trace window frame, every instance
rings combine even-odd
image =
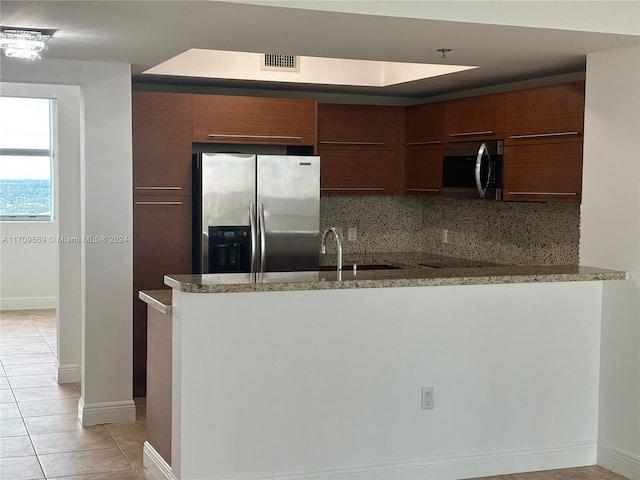
[[[55,155],[56,151],[55,138],[55,114],[54,114],[56,103],[55,99],[44,97],[29,96],[7,95],[0,95],[1,97],[47,100],[49,105],[49,149],[17,148],[0,148],[0,156],[25,157],[49,157],[49,168],[50,174],[49,178],[50,188],[50,213],[47,215],[30,215],[26,214],[16,215],[8,215],[0,214],[0,222],[55,222],[55,207],[56,203],[55,192]]]

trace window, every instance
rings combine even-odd
[[[53,101],[49,99],[34,98],[0,97],[0,221],[53,221],[53,198],[52,177],[54,156],[52,115]]]

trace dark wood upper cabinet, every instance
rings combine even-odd
[[[391,106],[332,104],[318,104],[318,139],[320,145],[349,145],[379,147],[390,149],[395,148],[402,142],[405,122],[403,107]]]
[[[492,94],[447,101],[446,142],[459,142],[490,139],[503,139],[505,122],[505,94]]]
[[[585,81],[574,82],[521,90],[507,93],[505,97],[505,145],[520,145],[534,143],[571,142],[582,139],[584,121]]]
[[[134,194],[151,195],[181,195],[190,196],[192,180],[191,171],[192,134],[191,129],[191,94],[144,92],[134,91],[132,95],[132,119],[133,175]]]
[[[407,195],[423,195],[436,196],[440,194],[442,182],[442,159],[443,150],[442,145],[446,140],[445,132],[446,126],[447,102],[437,102],[428,104],[417,105],[406,107],[405,113],[406,117],[405,154],[405,175],[404,190]]]
[[[581,199],[582,173],[582,151],[583,145],[581,141],[504,146],[503,200],[545,202],[563,202],[580,203]]]
[[[404,178],[404,128],[405,122],[404,107],[387,106],[328,104],[318,104],[318,152],[321,157],[321,194],[362,194],[385,195],[402,193]]]
[[[584,105],[585,81],[580,81],[514,91],[505,94],[505,137],[503,187],[504,200],[521,201],[571,202],[579,203],[581,199]]]
[[[442,146],[421,146],[417,145],[407,147],[405,159],[405,192],[409,195],[421,195],[436,196],[440,194],[442,185],[443,155],[443,150]]]
[[[331,148],[329,149],[321,149],[321,191],[322,195],[334,194],[387,195],[398,194],[402,192],[403,168],[401,158],[395,150],[384,150],[364,152],[353,148]]]
[[[193,107],[193,143],[259,144],[315,146],[316,142],[317,101],[310,100],[213,95],[192,95]]]
[[[447,106],[446,102],[439,102],[427,104],[406,107],[406,146],[423,145],[436,145],[444,143],[446,137],[445,132],[446,122]]]

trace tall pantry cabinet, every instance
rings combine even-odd
[[[133,396],[144,396],[146,391],[146,349],[147,325],[146,304],[138,299],[138,291],[166,288],[163,275],[168,274],[191,273],[192,230],[191,195],[192,176],[191,171],[192,155],[192,103],[190,94],[143,92],[132,92],[133,134],[133,366]]]

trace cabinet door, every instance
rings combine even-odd
[[[441,146],[439,147],[408,147],[406,152],[405,165],[405,190],[408,195],[439,195],[442,184],[443,150]]]
[[[403,171],[404,107],[360,105],[326,104],[318,104],[318,120],[319,154],[321,158],[321,193],[326,194],[368,194],[387,195],[401,193],[404,176]]]
[[[447,126],[446,130],[448,142],[459,142],[489,139],[502,139],[504,135],[504,94],[493,94],[447,101]]]
[[[134,396],[143,396],[145,392],[146,364],[146,341],[147,337],[146,320],[146,304],[138,298],[138,291],[166,288],[164,281],[164,274],[191,274],[192,260],[191,198],[182,196],[165,197],[148,195],[150,196],[135,196],[133,208],[133,299],[134,311],[133,334],[133,366]]]
[[[582,167],[582,142],[568,142],[566,143],[551,143],[535,145],[507,146],[504,149],[503,194],[504,200],[550,202],[568,202],[579,203],[581,199]]]
[[[172,407],[172,313],[164,314],[148,305],[148,333],[147,342],[149,354],[148,360],[146,403],[146,440],[167,463],[171,466],[171,429]]]
[[[574,142],[582,139],[584,119],[584,82],[582,81],[516,91],[507,93],[505,100],[505,145],[520,145],[532,143],[567,142]]]
[[[404,107],[363,105],[329,104],[318,104],[318,140],[320,145],[351,145],[364,147],[394,149],[401,145],[404,135]]]
[[[401,192],[402,181],[404,177],[401,158],[395,150],[372,150],[364,152],[357,148],[343,148],[329,147],[320,149],[321,163],[321,191],[322,195],[331,194],[363,194],[384,195],[397,194]]]
[[[183,94],[146,92],[132,92],[133,181],[135,194],[158,195],[191,195],[192,178],[191,173],[192,153],[191,115],[191,94]]]
[[[418,145],[433,145],[442,144],[445,139],[445,135],[447,104],[444,102],[433,103],[406,107],[406,142],[407,146]]]
[[[193,105],[193,142],[244,144],[308,145],[315,146],[316,140],[316,124],[317,102],[313,100],[286,99],[211,95],[192,95]]]

